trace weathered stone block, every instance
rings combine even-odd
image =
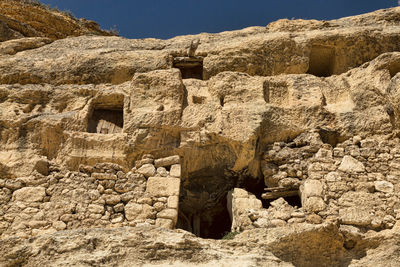
[[[340,209],[339,212],[339,218],[342,224],[346,224],[362,226],[366,226],[370,224],[372,220],[372,216],[371,216],[369,211],[366,209],[359,207],[351,207],[349,208]]]
[[[237,211],[241,211],[248,210],[252,209],[257,210],[262,208],[262,204],[261,200],[257,199],[243,198],[237,198],[235,199],[234,200],[234,212]]]
[[[168,208],[178,209],[179,205],[179,197],[177,196],[170,196],[169,198],[168,196],[168,203],[167,201],[168,205],[167,203]]]
[[[310,198],[302,199],[303,203],[303,208],[308,211],[311,212],[318,212],[324,210],[326,207],[326,205],[322,198],[318,197],[308,197]]]
[[[103,205],[93,204],[89,204],[88,209],[88,210],[90,213],[99,214],[103,214],[104,212],[104,207]]]
[[[161,158],[154,161],[156,168],[161,167],[170,166],[175,164],[179,164],[180,162],[180,157],[177,155],[168,157],[164,158]]]
[[[248,192],[246,190],[239,188],[235,188],[233,192],[233,197],[236,198],[247,198],[248,196]]]
[[[59,231],[62,230],[66,229],[67,225],[64,222],[60,221],[56,221],[52,223],[53,227],[54,228]]]
[[[179,164],[175,164],[171,166],[170,172],[170,176],[174,177],[178,177],[178,179],[181,175],[181,165]]]
[[[309,179],[307,180],[306,180],[301,188],[302,198],[303,199],[314,196],[319,197],[321,197],[323,192],[323,187],[322,183],[318,180],[313,180]]]
[[[160,176],[164,177],[167,177],[169,173],[168,172],[164,167],[159,167],[157,168],[157,172]]]
[[[129,202],[125,207],[125,216],[129,221],[136,220],[151,218],[154,218],[155,213],[153,207],[149,205],[145,204],[138,204],[133,202]]]
[[[137,172],[142,174],[146,177],[150,177],[155,175],[156,171],[155,167],[151,164],[144,164],[144,165],[140,167],[137,171]]]
[[[157,218],[156,221],[156,226],[159,227],[168,229],[172,229],[174,228],[174,224],[172,220],[170,219],[161,218]]]
[[[360,162],[354,158],[350,156],[344,156],[340,165],[338,169],[340,170],[340,171],[353,173],[354,172],[361,172],[365,171],[365,166]]]
[[[160,218],[169,219],[173,220],[174,224],[175,225],[177,221],[178,215],[178,211],[175,209],[165,209],[163,210],[157,214],[157,218]]]
[[[137,170],[138,169],[144,165],[147,164],[152,164],[154,163],[154,159],[147,158],[145,159],[139,160],[135,162],[135,166]]]
[[[105,173],[92,173],[92,175],[91,176],[96,179],[101,180],[117,180],[117,176],[115,174]]]
[[[15,201],[34,202],[39,202],[43,200],[43,199],[46,195],[45,188],[43,187],[25,187],[15,191],[13,194],[13,200]]]
[[[390,193],[394,191],[394,185],[391,183],[387,181],[376,181],[374,182],[375,190],[377,191],[386,193]]]
[[[178,178],[174,178],[154,177],[150,177],[148,180],[147,185],[146,192],[153,196],[157,197],[168,196],[179,196],[180,184],[180,179]]]
[[[121,199],[120,195],[103,195],[103,199],[105,200],[107,204],[111,205],[115,205],[119,203],[120,201],[121,203]]]

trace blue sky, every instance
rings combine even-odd
[[[145,38],[149,37],[167,39],[178,35],[193,34],[204,32],[218,32],[229,30],[239,29],[250,26],[264,26],[273,21],[282,18],[325,19],[325,20],[365,13],[379,9],[397,6],[397,0],[261,0],[247,0],[243,1],[235,0],[130,0],[40,0],[44,3],[63,10],[69,10],[78,18],[85,18],[97,21],[103,29],[109,29],[115,26],[121,36],[129,38]]]

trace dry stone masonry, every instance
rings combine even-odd
[[[45,17],[74,25],[78,22],[28,1],[0,1],[0,41],[0,73],[0,266],[215,266],[400,266],[400,64],[400,7],[329,21],[281,19],[264,27],[254,27],[223,33],[180,36],[167,40],[148,39],[134,40],[112,36],[85,34],[91,23],[79,19],[81,27],[72,33],[67,25],[56,31],[38,26]]]
[[[136,167],[129,171],[117,164],[111,163],[99,163],[93,166],[80,165],[79,170],[74,172],[59,169],[50,162],[49,167],[49,174],[45,176],[35,171],[31,176],[14,179],[1,179],[1,219],[0,226],[1,236],[18,236],[23,237],[69,229],[100,227],[114,228],[125,226],[154,225],[170,229],[174,229],[178,216],[180,181],[180,156],[173,156],[154,160],[153,155],[143,155],[143,159],[136,162]]]

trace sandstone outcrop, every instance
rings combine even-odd
[[[237,31],[176,37],[168,40],[130,40],[119,37],[82,36],[55,40],[43,37],[22,38],[0,42],[0,261],[9,266],[66,265],[157,265],[212,266],[224,264],[251,266],[361,266],[372,264],[399,265],[400,181],[400,107],[400,7],[358,16],[329,21],[281,20],[264,27],[253,27]]]
[[[2,0],[0,3],[0,41],[4,41],[13,39],[17,39],[27,37],[44,37],[49,38],[52,40],[65,38],[69,36],[76,36],[88,34],[109,36],[112,35],[111,33],[100,29],[99,25],[95,22],[84,19],[76,19],[70,12],[63,12],[45,5],[36,0]]]

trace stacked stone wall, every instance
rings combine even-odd
[[[111,163],[100,163],[93,166],[80,166],[79,171],[75,172],[60,170],[50,163],[47,171],[50,175],[43,175],[37,172],[28,177],[22,177],[15,179],[0,179],[0,232],[2,236],[27,236],[67,229],[102,227],[109,228],[127,226],[154,225],[174,229],[178,215],[178,210],[180,183],[180,157],[176,156],[154,160],[151,155],[145,155],[142,160],[136,162],[136,167],[129,171],[125,170],[119,165]]]
[[[266,187],[275,187],[289,190],[298,189],[302,207],[292,207],[282,197],[270,202],[270,208],[262,208],[259,203],[249,201],[249,193],[233,194],[233,203],[246,201],[247,205],[241,205],[237,211],[233,204],[233,221],[232,230],[241,230],[262,227],[275,227],[293,223],[321,223],[325,221],[335,221],[342,225],[354,226],[364,230],[380,230],[392,228],[396,220],[400,219],[400,199],[398,193],[400,189],[400,143],[399,138],[391,136],[376,136],[363,139],[359,136],[355,136],[333,147],[329,144],[323,142],[316,130],[300,136],[290,143],[274,143],[265,151],[262,166]]]

